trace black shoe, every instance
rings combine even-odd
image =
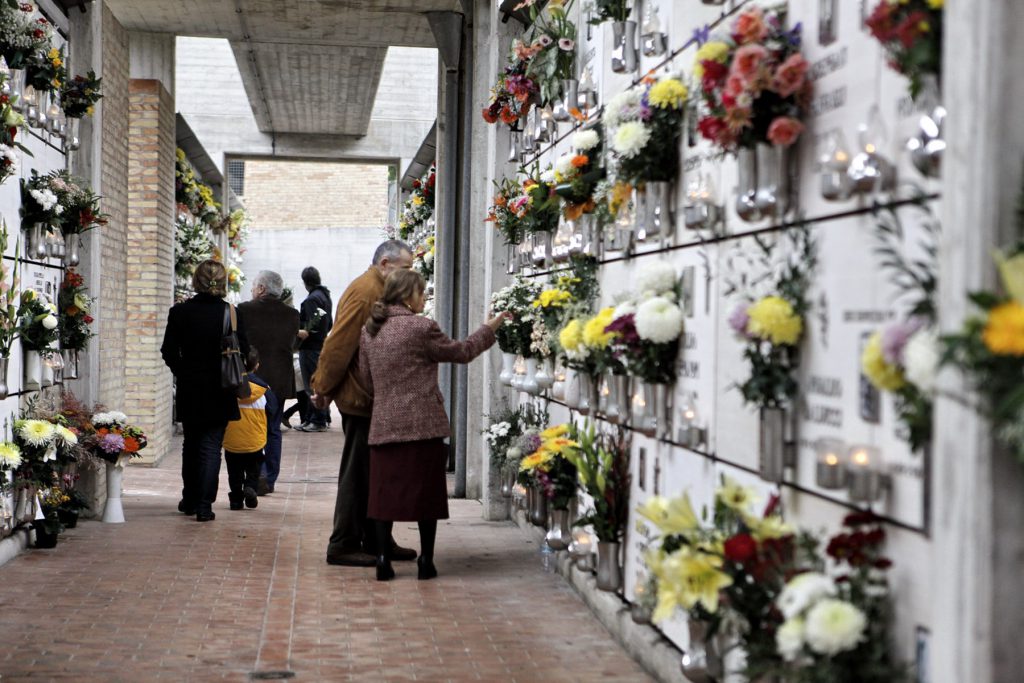
[[[208,512],[198,512],[196,515],[196,520],[199,522],[206,522],[215,520],[216,516],[214,512],[210,511]]]
[[[417,561],[418,571],[417,576],[418,580],[429,580],[437,577],[438,575],[436,568],[431,560],[427,560],[423,557],[420,557]]]
[[[180,512],[190,516],[196,514],[196,510],[195,506],[188,503],[183,499],[179,503],[177,508],[179,512]]]
[[[240,501],[239,503],[231,502],[229,505],[229,509],[234,511],[237,510],[241,510],[243,509],[243,505]]]
[[[318,425],[310,423],[304,427],[303,431],[312,433],[313,432],[323,432],[328,431],[328,427],[325,425]]]
[[[351,551],[353,552],[342,553],[334,555],[328,554],[326,560],[329,565],[342,566],[350,566],[367,567],[375,565],[376,561],[375,556],[359,551]]]
[[[262,496],[266,495],[272,491],[265,477],[259,477],[256,492],[258,496]]]
[[[293,429],[292,425],[288,419],[282,419],[281,424],[282,427],[286,429]]]
[[[384,555],[381,555],[376,558],[376,579],[379,581],[387,581],[392,579],[396,576],[391,563]]]
[[[257,492],[252,487],[243,487],[243,493],[244,503],[247,508],[256,508],[258,504]]]

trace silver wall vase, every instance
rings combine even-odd
[[[26,75],[24,69],[9,69],[9,78],[4,84],[4,94],[7,94],[16,112],[24,113],[26,105],[24,94]]]
[[[551,518],[549,530],[545,537],[545,540],[548,546],[555,550],[567,550],[573,540],[570,521],[570,511],[567,509],[553,509],[551,512]]]
[[[532,263],[536,268],[541,268],[548,264],[551,253],[552,234],[549,232],[538,232],[533,235],[533,240]]]
[[[689,634],[689,643],[682,657],[681,664],[682,673],[686,679],[694,683],[716,683],[721,680],[724,674],[723,660],[715,637],[708,637],[708,623],[691,618],[687,623]]]
[[[759,416],[759,430],[760,476],[764,481],[779,483],[783,482],[786,467],[794,465],[795,441],[794,426],[790,424],[790,414],[786,409],[774,407],[762,407]]]
[[[555,121],[562,122],[568,122],[573,120],[572,109],[578,109],[579,100],[578,81],[575,79],[564,79],[561,81],[562,99],[557,102],[553,110],[553,117]]]
[[[612,373],[607,376],[606,380],[609,391],[605,411],[605,416],[608,421],[617,424],[624,424],[628,422],[630,404],[629,395],[629,377],[625,375],[617,375]]]
[[[636,39],[636,31],[637,25],[635,21],[613,21],[612,25],[613,35],[613,47],[611,65],[613,73],[631,73],[636,71],[638,62]]]
[[[9,394],[10,390],[8,382],[9,357],[0,358],[0,400],[7,398]]]
[[[76,118],[67,118],[65,137],[65,145],[68,151],[77,151],[80,147],[80,119]]]
[[[546,527],[548,522],[548,501],[546,495],[535,486],[528,487],[529,517],[531,523],[537,526]]]
[[[35,350],[24,350],[24,388],[33,390],[41,388],[43,379],[42,360],[40,352]]]
[[[563,396],[566,406],[571,409],[577,408],[579,404],[581,396],[579,379],[580,373],[572,368],[566,368],[565,373]]]
[[[502,352],[501,357],[502,355],[502,369],[499,375],[499,381],[506,386],[512,386],[512,382],[515,372],[515,363],[516,359],[515,354]]]
[[[735,202],[736,212],[740,219],[749,222],[755,222],[761,218],[761,213],[757,206],[756,199],[758,180],[757,156],[755,150],[740,147],[737,151],[738,177],[737,196]]]
[[[580,371],[576,375],[579,387],[579,400],[576,408],[580,414],[586,416],[590,414],[592,410],[596,410],[596,405],[592,405],[593,395],[593,378],[585,372]]]
[[[41,223],[34,223],[30,229],[28,244],[28,258],[33,259],[45,259],[48,254],[48,248],[46,240],[47,226]]]
[[[79,357],[80,351],[77,349],[62,349],[63,363],[63,377],[66,379],[78,379],[79,375]]]
[[[620,561],[619,557],[620,546],[619,542],[612,542],[598,541],[598,548],[597,586],[600,590],[612,592],[618,591],[622,582]]]
[[[507,161],[513,163],[519,160],[520,149],[522,142],[522,133],[518,131],[511,131],[509,139],[509,152]]]
[[[646,211],[648,231],[647,238],[659,237],[663,245],[674,243],[675,229],[673,203],[672,183],[668,181],[651,181],[646,184]]]
[[[781,216],[787,209],[785,200],[787,171],[786,167],[788,148],[764,143],[759,143],[756,148],[757,166],[757,189],[755,195],[755,204],[762,218],[775,217]]]
[[[500,491],[503,498],[512,498],[516,480],[517,469],[507,464],[500,470]]]
[[[80,255],[79,251],[80,245],[80,236],[77,234],[68,234],[64,236],[64,255],[63,262],[66,267],[70,267],[77,266],[80,262]]]

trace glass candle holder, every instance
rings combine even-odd
[[[861,502],[874,502],[880,498],[883,486],[883,476],[881,471],[882,459],[880,449],[871,446],[857,445],[850,448],[847,461],[847,478],[850,501]]]
[[[832,438],[822,438],[815,443],[816,457],[816,482],[819,487],[832,490],[841,489],[846,485],[846,468],[843,457],[844,445],[840,440]]]

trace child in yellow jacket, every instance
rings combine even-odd
[[[231,510],[240,510],[244,507],[257,508],[258,501],[256,489],[268,436],[268,417],[275,414],[277,409],[277,398],[266,383],[255,374],[259,367],[259,355],[255,347],[250,347],[246,362],[246,377],[250,385],[250,397],[237,399],[241,416],[239,420],[228,422],[223,443],[230,487],[229,500]]]

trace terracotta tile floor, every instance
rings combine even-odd
[[[397,563],[397,580],[378,584],[371,569],[331,567],[323,560],[330,529],[342,435],[337,427],[325,434],[286,433],[283,471],[274,494],[261,498],[258,510],[228,511],[224,468],[215,522],[202,524],[177,512],[180,457],[169,456],[158,469],[129,468],[125,478],[125,525],[113,525],[90,521],[64,533],[56,550],[29,550],[0,569],[0,678],[3,682],[29,680],[122,681],[247,681],[254,672],[292,672],[298,681],[397,680],[464,681],[644,681],[648,678],[612,639],[558,575],[544,572],[535,545],[514,525],[483,522],[476,501],[451,501],[452,519],[439,527],[436,561],[441,577],[433,582],[417,582],[414,563]],[[403,545],[419,547],[414,524],[396,524],[396,536]]]

